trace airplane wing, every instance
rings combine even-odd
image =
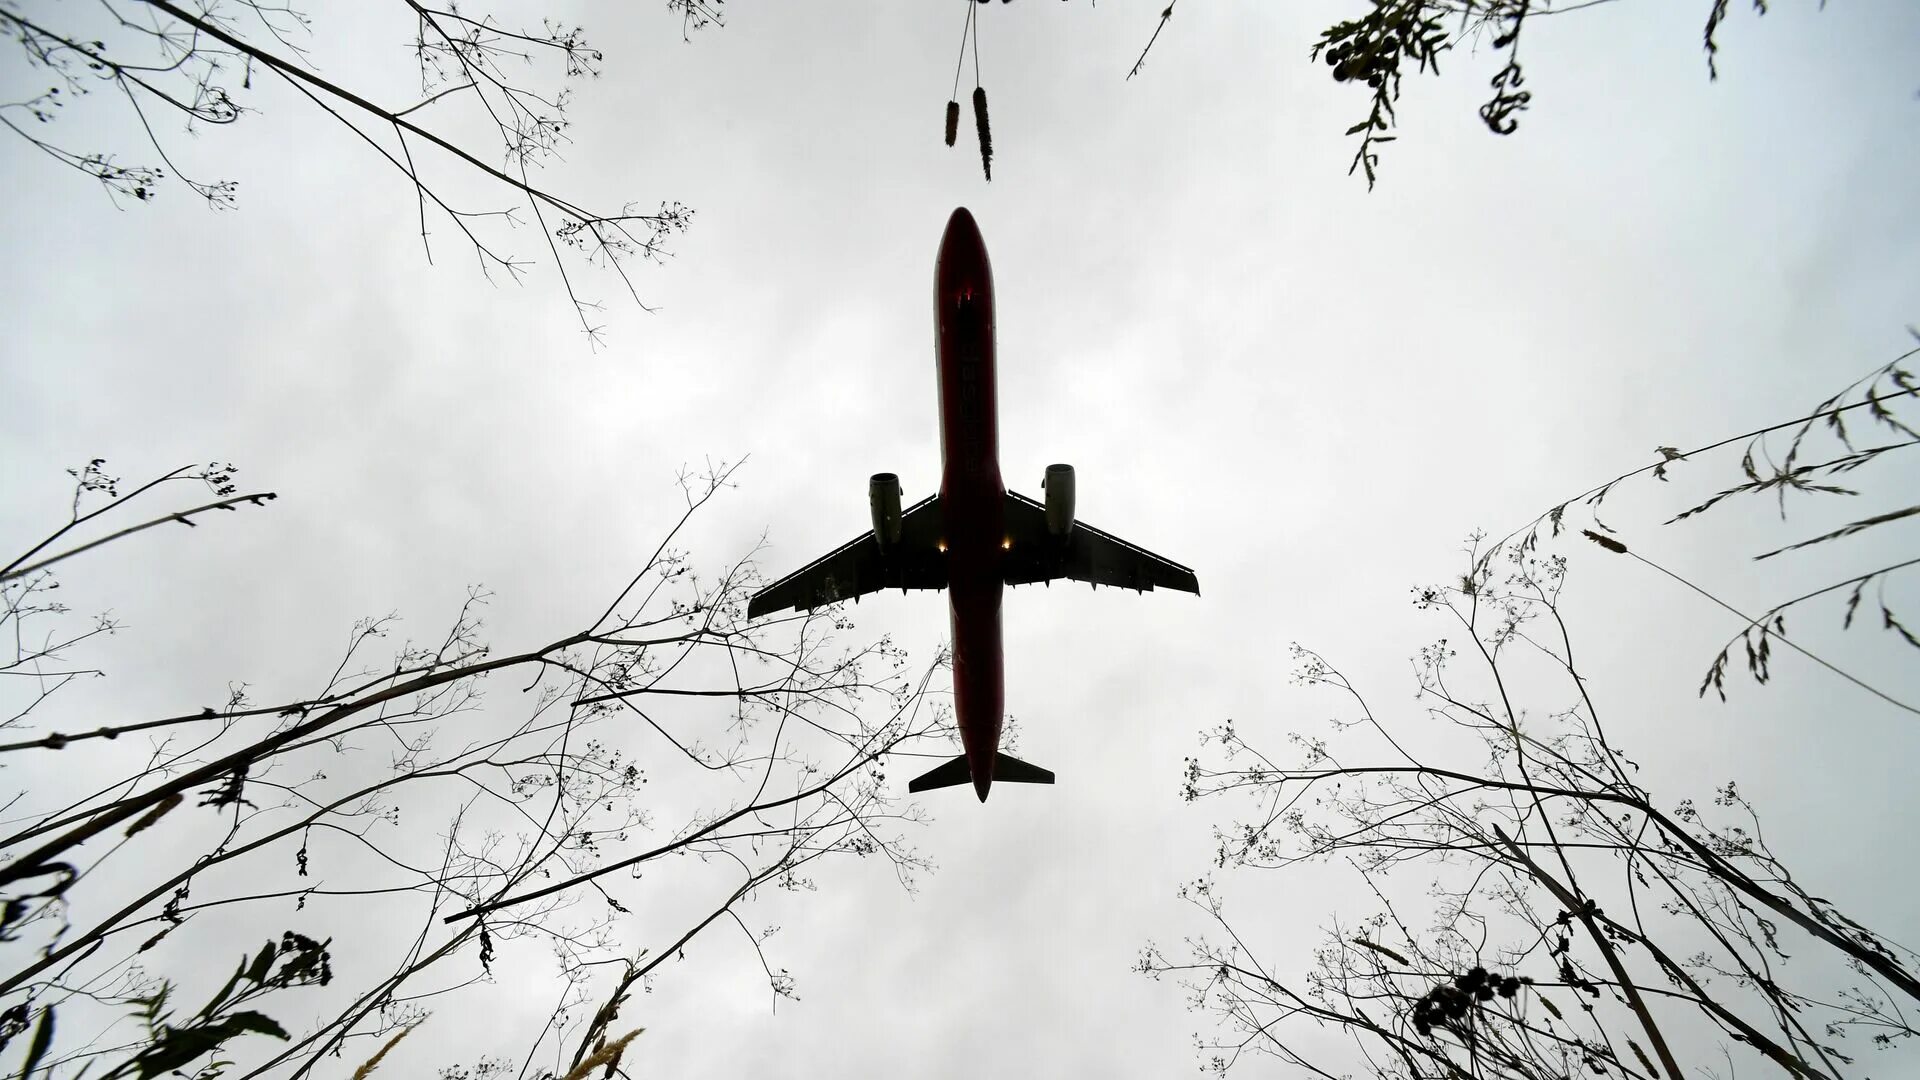
[[[902,511],[900,541],[884,551],[871,531],[767,586],[750,599],[748,619],[789,608],[808,610],[886,588],[939,589],[947,586],[946,564],[939,546],[942,536],[942,517],[936,493]]]
[[[1143,591],[1162,588],[1199,593],[1197,579],[1191,570],[1082,522],[1076,522],[1066,539],[1056,538],[1047,531],[1044,504],[1009,490],[1006,496],[1006,526],[1010,545],[1003,559],[1005,582],[1016,585],[1063,578]]]

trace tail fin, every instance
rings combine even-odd
[[[963,754],[948,761],[909,782],[909,792],[919,792],[969,783],[972,779],[966,758]],[[1003,753],[996,753],[992,780],[1011,783],[1052,784],[1055,778],[1051,771],[1035,766]]]

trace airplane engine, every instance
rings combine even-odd
[[[1069,535],[1073,527],[1075,518],[1075,483],[1073,466],[1065,464],[1054,464],[1047,467],[1042,485],[1045,492],[1045,514],[1048,533],[1057,538],[1063,538]]]
[[[897,475],[889,472],[875,473],[870,480],[869,490],[871,514],[874,536],[883,550],[891,547],[900,540],[902,528],[901,488]]]

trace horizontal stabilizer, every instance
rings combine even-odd
[[[972,779],[966,757],[961,754],[910,781],[908,787],[910,792],[919,792],[969,783]],[[1035,766],[1003,753],[996,753],[992,781],[1012,783],[1051,784],[1056,780],[1051,771]]]
[[[1003,753],[997,753],[993,778],[997,782],[1041,784],[1053,784],[1055,780],[1054,774],[1050,771],[1012,757]]]
[[[962,755],[954,758],[910,781],[908,788],[910,792],[919,792],[969,783],[971,778],[966,757]]]

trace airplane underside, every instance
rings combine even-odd
[[[1056,463],[1045,470],[1044,503],[1004,489],[998,460],[992,277],[983,242],[971,215],[962,207],[951,215],[936,265],[935,319],[943,464],[941,491],[902,510],[898,475],[878,472],[868,482],[872,530],[758,592],[749,603],[749,619],[786,608],[807,610],[885,589],[946,589],[950,593],[955,706],[963,753],[908,783],[914,793],[970,782],[982,802],[995,781],[1050,784],[1054,773],[999,752],[1004,689],[1000,602],[1004,586],[1067,579],[1145,591],[1160,587],[1199,593],[1193,571],[1076,520],[1073,467]]]

